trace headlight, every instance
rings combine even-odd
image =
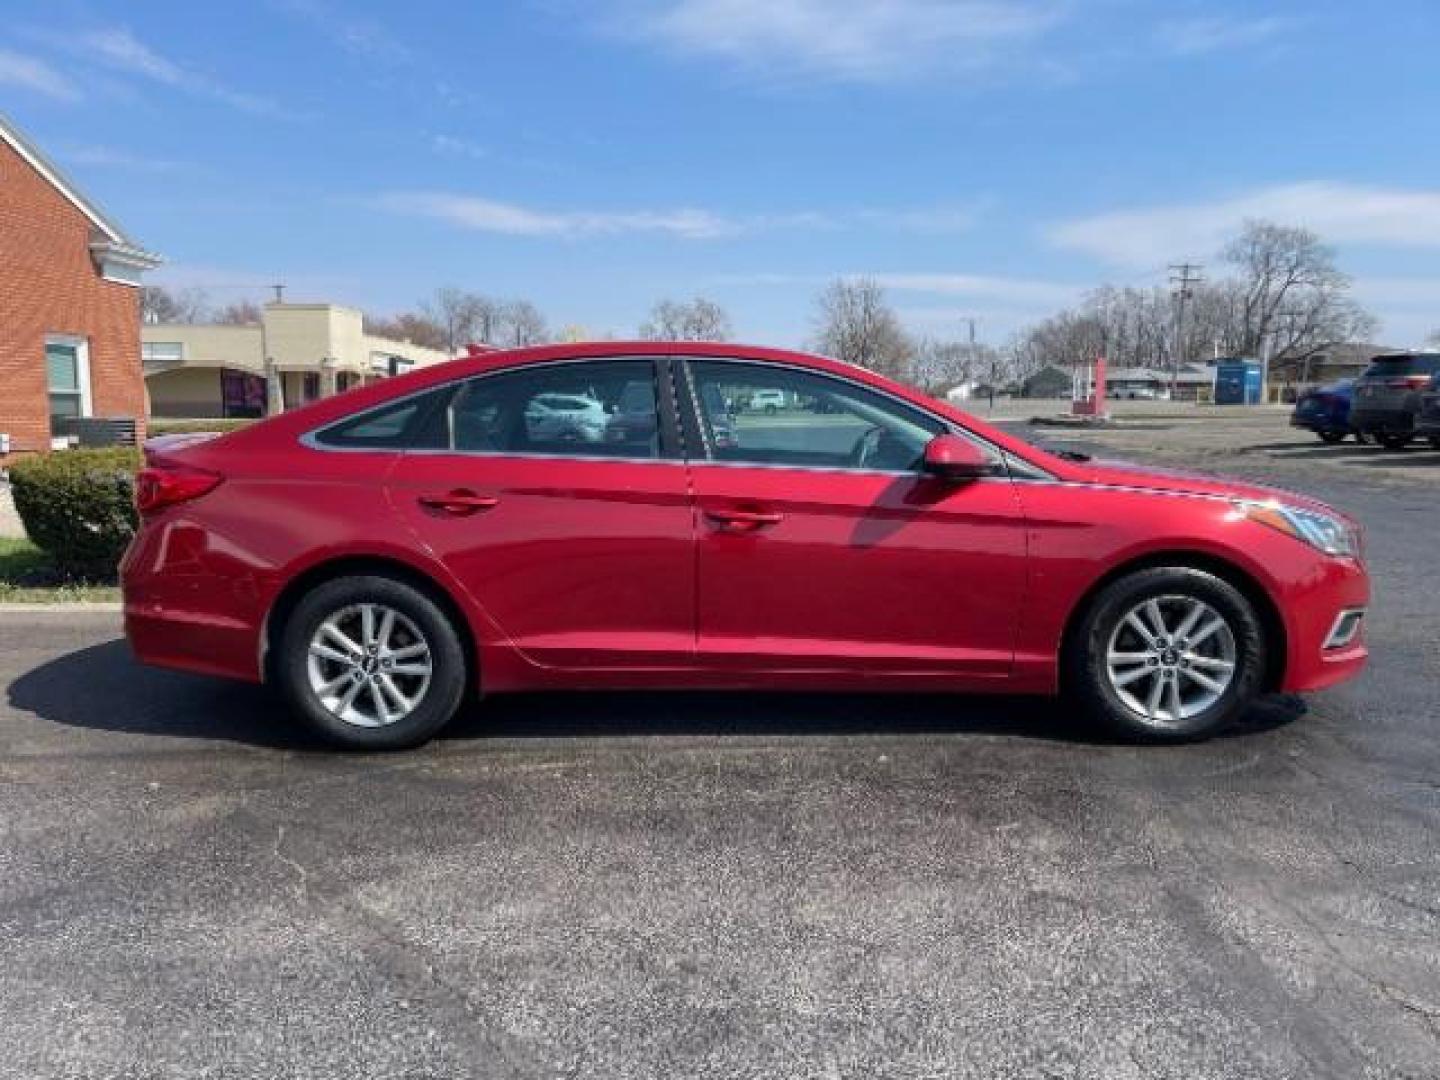
[[[1237,507],[1246,518],[1285,533],[1329,555],[1340,557],[1359,558],[1361,553],[1359,533],[1342,520],[1332,515],[1292,506],[1277,501],[1237,503]]]

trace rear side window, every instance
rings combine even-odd
[[[479,376],[465,382],[445,412],[451,447],[458,452],[642,459],[661,457],[654,365],[648,360],[619,359],[550,364]]]
[[[359,414],[317,432],[313,440],[322,447],[344,449],[444,449],[446,445],[445,425],[443,421],[444,405],[455,390],[447,386],[400,400]]]
[[[1375,358],[1363,375],[1367,378],[1389,378],[1416,375],[1431,375],[1440,374],[1440,354],[1423,354],[1421,355],[1403,355],[1380,357]]]

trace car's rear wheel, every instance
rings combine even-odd
[[[1377,436],[1378,443],[1387,451],[1400,451],[1406,449],[1412,440],[1413,436],[1408,434],[1384,433]]]
[[[353,576],[325,582],[300,599],[281,632],[276,667],[278,686],[302,721],[328,741],[348,749],[385,750],[412,747],[427,741],[451,719],[463,696],[466,674],[463,646],[448,617],[430,597],[402,581],[380,576]]]
[[[1211,736],[1239,717],[1259,693],[1263,683],[1266,644],[1263,625],[1250,601],[1230,583],[1208,572],[1186,567],[1162,567],[1139,571],[1112,582],[1090,603],[1072,637],[1066,658],[1068,686],[1095,720],[1122,737],[1151,741],[1179,741]]]
[[[1323,430],[1318,433],[1322,441],[1328,444],[1334,445],[1343,442],[1346,436],[1346,432],[1333,430]]]

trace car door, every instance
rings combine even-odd
[[[691,454],[690,469],[697,507],[697,648],[701,664],[768,672],[860,671],[877,675],[937,675],[980,682],[1006,676],[1011,668],[1026,579],[1026,534],[1020,506],[998,451],[994,476],[957,484],[926,476],[917,469],[926,441],[948,427],[943,421],[891,396],[834,375],[771,363],[696,358],[687,362],[688,377],[680,381]],[[752,402],[785,402],[773,412]]]
[[[461,384],[442,408],[438,449],[403,454],[389,475],[386,495],[403,522],[450,570],[513,645],[536,665],[569,669],[661,668],[690,665],[694,654],[693,516],[672,413],[660,413],[655,361],[644,358],[601,358],[527,365],[477,376]],[[626,403],[626,423],[620,423],[619,403]]]

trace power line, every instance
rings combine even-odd
[[[1174,400],[1178,392],[1178,375],[1185,358],[1184,320],[1187,303],[1194,297],[1193,287],[1205,281],[1200,272],[1204,266],[1187,263],[1170,265],[1170,282],[1172,286],[1172,295],[1176,301],[1175,336],[1172,361],[1171,396]]]

